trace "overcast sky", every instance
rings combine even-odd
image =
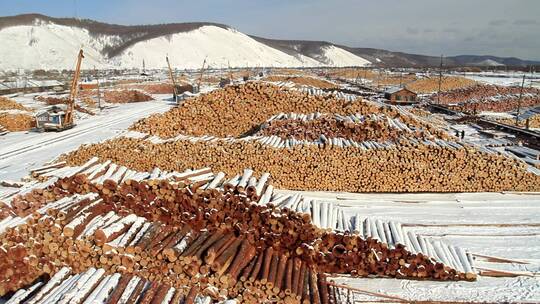
[[[57,17],[73,17],[88,18],[111,23],[126,24],[138,24],[201,21],[225,23],[245,33],[271,38],[287,39],[324,40],[349,46],[382,48],[391,50],[434,55],[487,54],[508,57],[514,56],[524,59],[540,60],[540,0],[343,0],[199,0],[195,1],[163,0],[0,0],[0,15],[12,15],[35,12]]]

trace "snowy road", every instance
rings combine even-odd
[[[122,104],[110,109],[103,110],[100,114],[78,122],[75,128],[58,133],[14,132],[0,138],[0,180],[18,180],[28,174],[29,170],[38,167],[63,153],[68,152],[84,144],[95,143],[113,137],[130,126],[134,122],[153,113],[161,113],[172,107],[164,101],[154,101],[128,104]]]

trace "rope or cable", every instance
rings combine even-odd
[[[326,283],[327,285],[345,289],[349,290],[368,295],[376,297],[384,298],[394,300],[399,302],[408,303],[409,301],[399,297],[386,295],[384,294],[368,291],[353,287],[348,285],[338,284],[332,281]]]

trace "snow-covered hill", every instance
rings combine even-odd
[[[103,30],[108,25],[83,21],[80,26],[60,21],[56,22],[52,18],[35,16],[32,20],[26,20],[17,24],[0,26],[0,70],[25,69],[72,69],[78,49],[82,46],[86,55],[83,68],[140,68],[144,59],[147,68],[161,68],[166,66],[165,58],[168,54],[173,66],[179,68],[200,68],[205,57],[209,66],[217,68],[256,66],[291,67],[340,66],[364,66],[371,63],[367,60],[336,46],[321,46],[317,56],[307,56],[300,52],[294,53],[282,51],[231,28],[210,24],[192,26],[187,30],[176,30],[168,28],[161,33],[155,29],[159,26],[139,27],[127,27],[111,25],[111,29]],[[94,24],[99,24],[99,30],[94,29]],[[118,34],[113,33],[118,27]],[[126,35],[126,29],[131,30]]]

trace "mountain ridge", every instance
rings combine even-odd
[[[33,39],[40,40],[32,35],[35,27],[51,25],[87,31],[87,38],[85,33],[78,33],[75,38],[89,42],[95,48],[96,62],[100,64],[118,66],[129,61],[132,66],[150,51],[141,50],[141,45],[158,49],[162,43],[165,48],[175,52],[178,47],[189,48],[184,55],[194,60],[200,60],[200,57],[193,54],[204,52],[211,53],[210,46],[219,48],[221,44],[229,51],[222,60],[214,59],[214,65],[224,65],[227,58],[228,65],[232,59],[238,67],[244,59],[247,65],[296,66],[300,67],[317,66],[364,66],[368,64],[385,67],[437,67],[440,63],[440,57],[405,53],[372,48],[351,47],[326,41],[290,40],[271,39],[244,34],[225,24],[206,22],[172,23],[147,25],[127,25],[111,24],[88,19],[58,18],[37,14],[25,14],[14,16],[0,17],[0,39],[2,33],[17,27],[29,27],[30,34],[24,31],[10,33],[11,37],[16,37],[19,44],[12,43],[14,49],[26,48],[26,53],[32,54]],[[462,55],[444,57],[445,66],[497,66],[501,65],[516,66],[539,65],[540,62],[524,60],[512,57],[500,57],[488,55]],[[61,41],[51,47],[46,41],[40,41],[39,54],[46,59],[61,52]],[[44,31],[55,31],[52,36],[68,35],[67,30],[62,28],[36,30],[43,35]],[[238,49],[236,53],[231,41],[236,41]],[[9,53],[7,57],[17,59],[16,55]],[[178,65],[185,65],[187,61],[177,61]],[[150,55],[161,56],[159,50]],[[243,56],[235,56],[239,53],[245,49]],[[58,60],[48,65],[54,67]],[[32,62],[28,67],[34,67],[36,63]],[[193,66],[194,62],[189,62],[188,66]],[[222,36],[230,39],[221,39]]]

